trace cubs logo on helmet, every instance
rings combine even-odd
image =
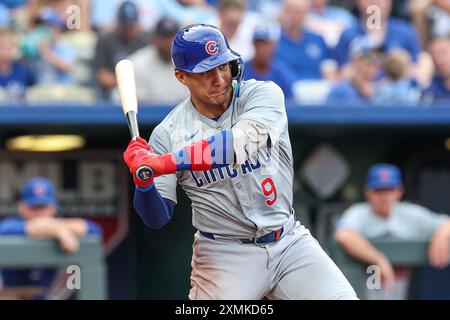
[[[212,55],[216,54],[219,50],[218,43],[215,41],[208,41],[205,46],[205,49],[208,54]]]

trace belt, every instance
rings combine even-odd
[[[275,231],[273,231],[261,237],[257,238],[250,238],[238,239],[244,244],[267,244],[276,241],[280,240],[281,236],[283,233],[284,228],[282,226],[282,228]],[[217,236],[213,235],[215,234],[199,231],[202,235],[210,239],[215,240]]]

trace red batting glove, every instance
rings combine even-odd
[[[131,140],[126,150],[123,155],[124,160],[128,167],[133,177],[135,185],[142,187],[146,187],[153,183],[153,178],[148,180],[144,182],[138,179],[136,175],[136,170],[143,165],[148,165],[149,162],[151,162],[151,157],[150,153],[152,150],[150,146],[145,139],[139,137],[135,140]]]
[[[153,178],[165,174],[175,173],[177,169],[175,158],[172,154],[156,155],[151,148],[147,141],[139,137],[137,139],[131,141],[123,155],[125,162],[129,168],[134,180],[135,184],[140,187],[147,187],[153,182]],[[147,166],[151,168],[153,172],[153,177],[147,181],[143,182],[137,178],[136,171],[142,166]]]

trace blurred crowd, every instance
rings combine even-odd
[[[450,101],[450,0],[356,0],[352,1],[302,0],[77,0],[0,0],[0,104],[68,102],[94,104],[100,101],[118,102],[114,66],[120,60],[126,58],[134,61],[138,98],[145,105],[173,105],[187,97],[187,91],[174,77],[170,56],[171,40],[181,27],[194,23],[208,23],[218,26],[227,37],[233,50],[241,54],[245,64],[244,79],[273,80],[283,89],[289,105],[370,106],[390,106],[439,105]]]

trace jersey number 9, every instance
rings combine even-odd
[[[273,181],[271,178],[266,178],[266,179],[262,181],[261,185],[263,192],[264,196],[269,199],[265,201],[268,206],[271,206],[276,202],[277,198],[277,191]]]

